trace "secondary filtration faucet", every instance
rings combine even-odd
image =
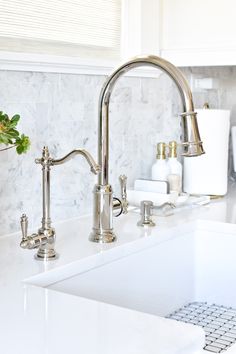
[[[187,82],[181,71],[168,61],[156,56],[138,56],[126,62],[113,72],[107,79],[101,91],[99,101],[99,121],[98,144],[98,163],[101,168],[101,172],[98,176],[98,182],[95,186],[94,191],[94,203],[93,228],[90,236],[90,240],[95,242],[106,243],[115,241],[116,236],[113,230],[113,207],[117,205],[117,198],[114,201],[112,187],[109,182],[109,106],[111,94],[116,83],[120,76],[132,69],[142,66],[149,66],[161,69],[174,81],[180,93],[183,106],[182,120],[183,136],[183,156],[201,156],[204,152],[199,133],[196,116],[197,114],[194,110],[194,106],[191,91]]]
[[[35,160],[36,164],[41,164],[42,168],[42,215],[43,213],[42,221],[42,225],[39,229],[37,233],[34,233],[28,236],[28,218],[24,213],[21,218],[22,239],[20,245],[24,249],[38,249],[38,250],[35,256],[36,259],[45,261],[57,259],[58,255],[55,250],[55,244],[56,234],[55,229],[51,226],[50,205],[50,179],[51,173],[50,171],[52,166],[61,165],[65,163],[74,157],[80,155],[85,158],[90,167],[91,172],[95,174],[99,174],[100,168],[89,153],[83,149],[76,149],[72,151],[63,157],[59,159],[54,159],[50,156],[49,152],[48,147],[44,147],[42,153],[42,157]]]

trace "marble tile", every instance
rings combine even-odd
[[[42,147],[48,145],[53,157],[61,157],[74,148],[85,148],[97,159],[98,100],[100,91],[105,80],[104,76],[41,73],[27,72],[0,71],[0,109],[10,114],[19,113],[22,117],[20,129],[30,136],[32,143],[31,149],[27,155],[19,156],[13,151],[2,152],[0,156],[0,236],[20,229],[19,220],[21,213],[27,212],[30,222],[30,226],[37,229],[41,223],[41,167],[34,164],[34,159],[40,156]],[[167,76],[163,74],[156,79],[148,78],[123,77],[116,84],[111,99],[110,112],[110,171],[111,181],[118,196],[119,194],[118,176],[122,173],[128,174],[128,185],[132,186],[134,179],[140,177],[149,178],[152,164],[155,159],[156,143],[160,141],[179,140],[181,135],[180,118],[176,116],[182,111],[179,95],[175,86]],[[68,219],[92,211],[92,191],[96,178],[91,174],[85,161],[79,156],[65,165],[52,168],[51,207],[53,221]],[[207,100],[213,108],[229,108],[232,112],[231,118],[232,124],[236,124],[236,67],[210,67],[208,68],[182,68],[189,82],[192,74],[200,74],[206,77],[220,78],[220,89],[193,93],[196,106],[201,107]]]

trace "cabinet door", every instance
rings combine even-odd
[[[162,0],[162,39],[161,50],[162,56],[169,60],[173,61],[177,65],[232,65],[236,64],[236,0]]]

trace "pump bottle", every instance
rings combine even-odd
[[[168,176],[167,180],[169,181],[170,185],[170,190],[173,191],[180,193],[182,190],[182,164],[178,161],[177,156],[177,142],[175,141],[170,141],[169,144],[169,152],[167,166],[168,164]]]
[[[156,180],[167,181],[168,173],[169,175],[168,167],[166,159],[166,144],[163,142],[161,142],[157,144],[157,149],[156,162],[153,164],[152,169],[152,180]]]

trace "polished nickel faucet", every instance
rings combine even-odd
[[[28,217],[24,214],[22,215],[21,220],[22,239],[20,245],[23,249],[39,249],[34,257],[38,260],[53,260],[58,258],[58,255],[55,250],[55,240],[56,236],[55,229],[51,226],[50,207],[50,174],[51,166],[59,165],[63,164],[71,159],[77,155],[81,155],[85,158],[89,165],[92,173],[96,174],[100,172],[100,167],[96,163],[92,157],[86,150],[80,149],[75,149],[65,156],[59,159],[54,159],[50,156],[48,148],[44,146],[42,153],[42,157],[35,160],[36,164],[41,164],[42,168],[42,196],[43,194],[42,202],[43,200],[42,207],[43,214],[42,221],[42,225],[39,229],[38,232],[28,236]]]
[[[197,121],[192,98],[192,94],[188,84],[181,71],[168,61],[156,56],[138,56],[126,62],[113,72],[107,79],[101,91],[99,101],[99,121],[98,144],[98,163],[101,167],[101,172],[98,176],[98,182],[95,186],[94,191],[94,204],[93,229],[90,235],[90,240],[96,242],[104,243],[113,242],[116,238],[113,228],[113,206],[118,203],[116,199],[114,203],[112,186],[109,183],[109,106],[111,94],[116,82],[123,74],[132,69],[142,66],[149,66],[161,69],[174,81],[180,93],[183,106],[182,120],[183,136],[183,156],[198,156],[204,153],[198,129]],[[122,201],[120,203],[122,208]]]

